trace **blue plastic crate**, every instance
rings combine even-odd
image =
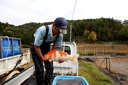
[[[12,39],[2,38],[2,42],[0,43],[2,43],[2,47],[7,47],[10,46],[8,47],[12,46]]]
[[[13,39],[13,46],[20,46],[20,41],[17,39]]]
[[[52,85],[56,85],[58,80],[71,80],[76,79],[76,78],[81,80],[82,84],[83,85],[89,85],[85,78],[84,78],[81,76],[56,76],[53,81]],[[63,84],[62,83],[62,85],[63,85]]]
[[[5,58],[9,56],[12,56],[12,48],[5,48],[7,49],[2,49],[2,57]]]
[[[3,58],[9,57],[12,56],[17,55],[21,53],[21,39],[19,38],[10,37],[6,36],[0,36],[0,59]]]

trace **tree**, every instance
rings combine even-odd
[[[97,37],[96,32],[87,30],[84,31],[85,37],[86,38],[88,38],[86,39],[93,41],[94,43],[97,39]]]
[[[14,35],[13,28],[12,26],[8,25],[3,31],[3,35],[6,36],[13,36]]]

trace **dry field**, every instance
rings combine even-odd
[[[77,43],[78,51],[79,54],[83,55],[94,54],[94,55],[109,54],[114,53],[116,55],[128,55],[128,45],[124,44],[91,44],[81,43]]]

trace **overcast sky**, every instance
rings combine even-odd
[[[16,25],[20,25],[31,22],[44,22],[55,21],[53,20],[57,17],[64,17],[69,20],[87,19],[100,18],[102,17],[107,18],[112,18],[120,20],[127,20],[128,18],[128,4],[127,6],[128,0],[0,0],[0,22],[7,22],[10,24]],[[75,1],[77,2],[76,5],[74,14],[73,16],[73,12]]]

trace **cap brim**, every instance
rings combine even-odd
[[[63,34],[67,34],[67,29],[61,29],[60,27],[60,32]]]

